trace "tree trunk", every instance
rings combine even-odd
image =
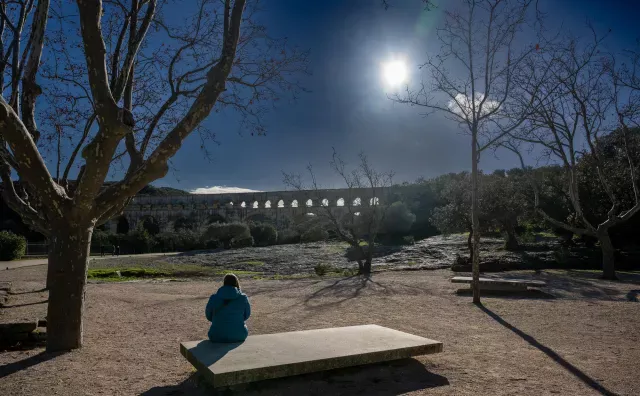
[[[472,256],[472,280],[473,302],[480,305],[479,268],[479,241],[480,237],[479,226],[478,187],[478,158],[479,156],[477,144],[477,126],[472,133],[472,172],[471,176],[472,186],[472,206],[471,210],[473,237]]]
[[[472,260],[473,250],[473,230],[472,228],[469,232],[468,238],[467,241],[467,245],[469,252],[469,258],[470,262]]]
[[[505,249],[508,250],[516,250],[519,248],[519,244],[516,236],[515,229],[513,223],[509,221],[506,225],[505,228],[506,237],[505,244]]]
[[[69,350],[81,347],[83,338],[83,315],[86,279],[90,244],[93,230],[92,226],[81,226],[77,224],[63,224],[55,227],[55,231],[51,236],[51,249],[49,253],[48,276],[50,280],[47,320],[47,343],[46,348],[48,352]]]
[[[617,279],[615,268],[615,250],[609,235],[608,229],[602,230],[604,231],[599,231],[597,236],[601,246],[602,254],[602,260],[603,277],[604,279],[615,280]]]

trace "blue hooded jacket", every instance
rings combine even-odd
[[[249,318],[251,311],[248,297],[237,288],[226,285],[219,288],[216,294],[212,295],[209,300],[206,307],[205,313],[207,320],[211,321],[211,326],[208,333],[209,339],[213,342],[243,342],[247,337],[249,332],[244,322]]]

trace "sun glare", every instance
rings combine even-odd
[[[383,66],[383,76],[387,84],[391,86],[397,86],[401,84],[406,81],[407,77],[407,70],[405,62],[399,60],[396,60],[385,63]]]

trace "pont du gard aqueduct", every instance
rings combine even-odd
[[[371,189],[336,189],[289,191],[259,192],[228,194],[196,194],[173,196],[135,196],[121,215],[106,222],[106,228],[114,232],[124,229],[132,229],[147,218],[151,218],[160,225],[162,230],[170,230],[175,220],[182,217],[193,218],[200,224],[206,224],[217,218],[221,217],[229,221],[254,221],[271,223],[279,229],[285,229],[296,224],[313,215],[319,210],[326,210],[322,206],[331,207],[331,211],[349,211],[348,204],[354,207],[397,200],[399,196],[411,190],[410,186],[396,186],[377,189],[374,194]]]

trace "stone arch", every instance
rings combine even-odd
[[[268,215],[258,212],[254,212],[256,213],[251,214],[246,217],[246,221],[248,222],[259,223],[266,223],[273,224],[274,220]]]
[[[325,198],[321,200],[321,206],[325,206],[323,207],[329,206],[329,200],[326,198]]]
[[[145,230],[151,235],[153,236],[158,234],[161,230],[161,226],[159,221],[154,217],[150,215],[146,215],[141,218],[139,223],[141,227]]]
[[[264,208],[271,208],[271,201],[269,200],[267,200],[264,205]]]
[[[339,198],[336,202],[336,206],[341,207],[341,206],[345,206],[345,202],[344,198]]]
[[[295,207],[295,208],[299,207],[298,201],[294,199],[291,204],[291,207]]]
[[[362,202],[361,198],[357,197],[353,200],[352,205],[353,206],[361,206]]]
[[[127,218],[124,216],[120,216],[117,221],[116,233],[121,234],[126,234],[129,232],[130,228],[129,222]]]
[[[313,207],[313,201],[312,199],[308,199],[305,203],[306,207]]]
[[[284,202],[282,199],[278,201],[277,206],[279,208],[284,208],[285,206]]]
[[[225,223],[227,222],[226,218],[222,215],[218,213],[212,213],[208,218],[207,222],[208,224],[219,223]]]

